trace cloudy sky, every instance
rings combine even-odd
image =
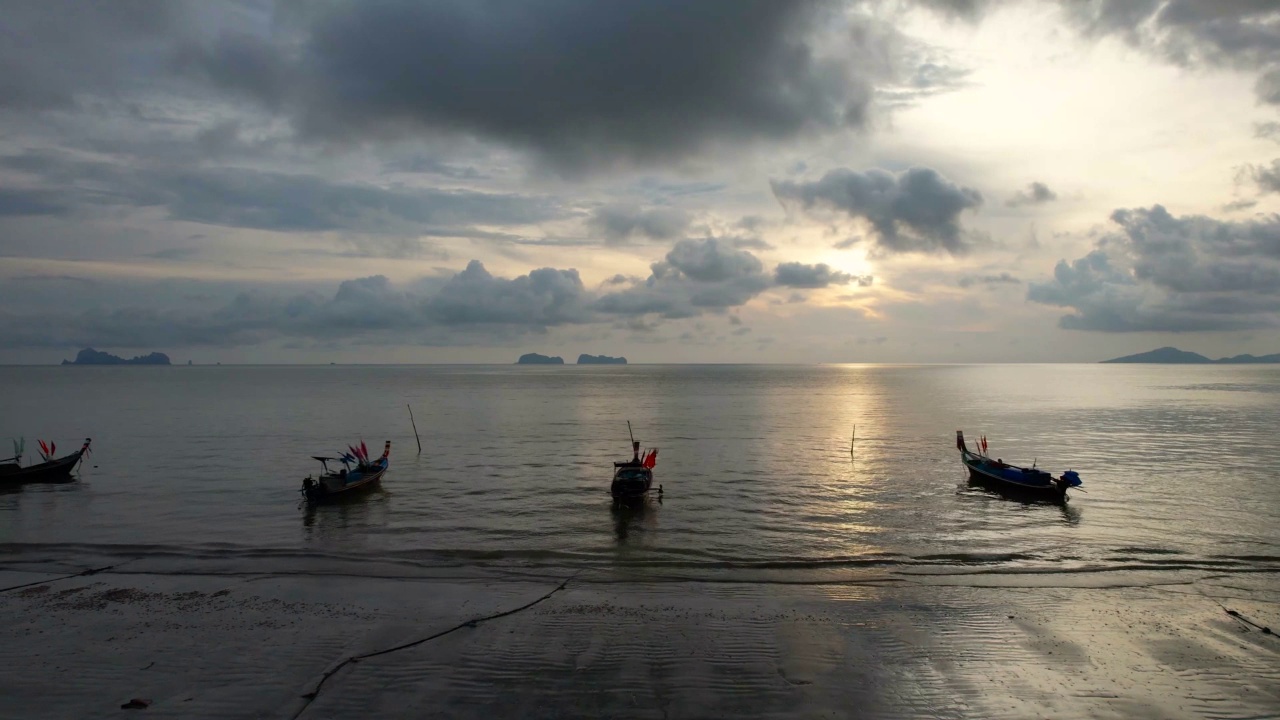
[[[1280,6],[1275,0],[978,0],[641,2],[330,0],[324,2],[11,0],[0,7],[0,363],[55,362],[88,345],[129,355],[157,350],[198,362],[511,362],[521,352],[624,354],[634,362],[900,362],[1091,361],[1170,344],[1214,356],[1280,352]]]

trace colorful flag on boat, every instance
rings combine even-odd
[[[643,460],[643,466],[646,468],[651,469],[655,467],[658,450],[659,449],[655,448],[648,452]]]

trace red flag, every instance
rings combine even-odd
[[[366,459],[368,458],[368,454],[366,446],[363,440],[361,440],[360,446],[362,457]]]
[[[55,443],[51,441],[50,446],[49,454],[52,456],[56,453],[56,443]]]
[[[656,465],[656,458],[658,453],[658,449],[654,447],[646,456],[643,462],[644,467],[651,469]]]

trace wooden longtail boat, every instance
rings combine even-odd
[[[653,469],[656,464],[657,448],[650,449],[642,456],[640,450],[640,443],[632,437],[633,459],[626,462],[614,462],[614,471],[611,487],[611,493],[616,501],[645,497],[650,490],[653,480]],[[632,429],[628,421],[629,434]]]
[[[75,452],[60,458],[50,458],[56,446],[52,446],[44,462],[26,467],[21,467],[21,451],[15,443],[15,456],[0,462],[0,485],[42,482],[69,482],[73,480],[71,473],[89,450],[91,439],[86,438],[81,448]]]
[[[303,480],[301,491],[307,502],[316,503],[357,494],[376,486],[389,467],[389,454],[391,442],[387,440],[382,456],[372,461],[362,456],[360,452],[349,454],[344,453],[337,457],[312,456],[322,464],[322,472],[315,478],[309,476]],[[327,462],[341,462],[343,467],[335,471],[329,468]]]
[[[1028,468],[1007,464],[1001,459],[992,459],[984,453],[972,453],[968,448],[962,431],[958,430],[956,442],[963,462],[969,472],[971,482],[1011,492],[1022,496],[1066,502],[1068,488],[1081,486],[1082,482],[1077,472],[1069,470],[1056,478],[1050,473],[1035,467]]]

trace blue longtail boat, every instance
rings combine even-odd
[[[1028,468],[1007,464],[1000,458],[993,459],[985,454],[985,441],[979,445],[979,453],[971,452],[968,448],[962,431],[958,430],[956,438],[957,448],[961,453],[962,461],[969,471],[970,481],[1025,496],[1066,502],[1068,488],[1082,486],[1078,473],[1069,469],[1056,478],[1050,473],[1035,467]]]
[[[626,500],[644,498],[651,489],[658,450],[654,448],[647,450],[642,457],[639,442],[635,440],[632,433],[633,460],[624,462],[614,462],[614,471],[611,487],[611,493],[615,500]],[[631,434],[631,426],[628,420],[628,429]],[[660,496],[662,492],[660,484],[659,489]]]
[[[336,457],[312,456],[322,464],[322,472],[315,478],[308,476],[303,481],[301,491],[307,502],[316,503],[347,496],[373,487],[378,483],[389,467],[389,454],[391,444],[389,440],[385,443],[384,452],[378,459],[369,460],[362,442],[360,448],[351,447],[349,453],[341,453]],[[329,468],[327,462],[339,462],[343,467],[335,471]]]

